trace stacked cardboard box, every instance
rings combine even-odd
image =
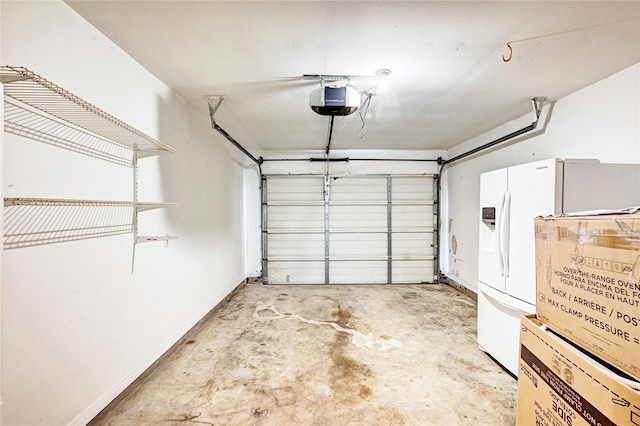
[[[518,392],[518,425],[592,425],[621,424],[640,425],[640,392],[633,389],[635,380],[640,380],[640,214],[621,214],[572,217],[539,218],[535,220],[537,293],[536,317],[523,318],[522,322]],[[562,338],[576,346],[563,342]],[[553,332],[545,331],[544,326]]]
[[[521,318],[521,341],[518,386],[517,417],[516,424],[523,426],[588,426],[640,425],[640,391],[636,391],[622,379],[609,370],[605,369],[587,355],[549,331],[532,315]]]
[[[539,218],[535,220],[536,244],[537,298],[536,313],[540,321],[568,339],[640,380],[640,214]]]

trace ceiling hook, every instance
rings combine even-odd
[[[502,57],[503,62],[509,62],[512,58],[512,52],[513,54],[512,48],[509,41],[508,43],[507,41],[507,46],[509,49],[509,56],[507,59],[503,54]]]

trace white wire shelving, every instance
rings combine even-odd
[[[134,231],[132,217],[139,212],[160,208],[177,207],[178,203],[160,203],[121,201],[83,200],[36,198],[4,198],[4,248],[9,249],[108,236],[130,233]],[[172,239],[176,237],[142,237],[136,236],[137,242],[142,242]]]
[[[71,147],[85,145],[89,151],[95,151],[93,138],[101,139],[103,143],[109,143],[136,151],[139,158],[166,153],[177,153],[176,150],[158,141],[30,70],[24,67],[2,66],[0,70],[0,80],[4,85],[5,105],[9,103],[11,125],[6,130],[10,132],[15,131],[23,135],[35,134],[56,135],[67,135],[70,129],[75,129],[90,138],[86,141],[77,135],[69,138]],[[56,137],[59,146],[65,146],[63,142],[68,136]],[[20,113],[13,111],[19,109]]]
[[[90,156],[124,166],[133,167],[133,150],[129,147],[111,141],[62,121],[30,106],[9,97],[5,97],[4,104],[4,131]]]
[[[178,153],[175,149],[158,141],[23,66],[0,66],[0,78],[4,91],[4,131],[124,166],[133,168],[134,199],[130,201],[85,200],[38,198],[4,198],[4,233],[3,249],[10,249],[130,233],[134,234],[134,254],[136,243],[168,240],[178,238],[173,236],[138,236],[138,213],[153,209],[180,206],[176,203],[138,202],[138,184],[137,162],[139,158],[168,153]]]

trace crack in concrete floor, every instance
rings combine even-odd
[[[401,347],[402,343],[395,339],[391,338],[377,338],[371,333],[365,334],[354,329],[341,327],[337,322],[324,321],[320,321],[304,318],[298,315],[289,313],[281,313],[276,307],[271,304],[260,303],[254,310],[253,317],[258,320],[262,320],[266,321],[293,318],[308,324],[314,325],[327,326],[334,328],[336,331],[346,333],[352,336],[351,341],[354,345],[360,348],[374,348],[382,351],[386,351]],[[266,311],[274,313],[268,316],[259,315]]]

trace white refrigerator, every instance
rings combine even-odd
[[[640,164],[603,164],[593,160],[563,160],[552,158],[480,174],[480,202],[478,296],[478,342],[480,347],[514,375],[518,375],[519,337],[519,323],[521,315],[535,313],[536,294],[534,217],[589,210],[621,208],[640,205]]]

